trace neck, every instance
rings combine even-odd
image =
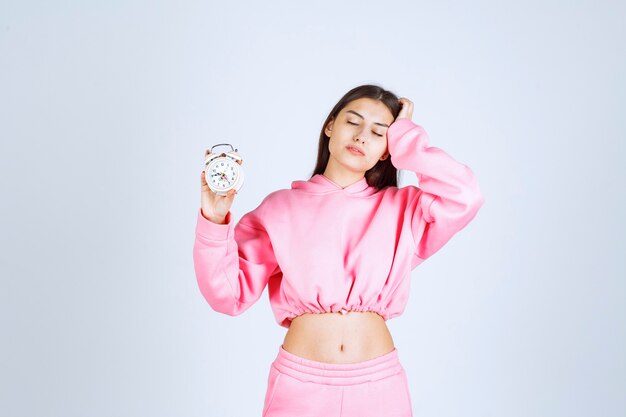
[[[329,160],[323,175],[338,185],[344,188],[357,182],[364,178],[364,172],[356,171],[352,171],[338,167]]]

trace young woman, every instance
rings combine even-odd
[[[374,85],[362,85],[347,92],[332,109],[322,127],[316,168],[309,180],[293,181],[290,188],[271,192],[254,210],[245,214],[235,226],[230,211],[235,192],[220,197],[209,190],[202,171],[201,178],[201,207],[198,213],[194,251],[194,266],[200,290],[214,311],[234,316],[243,313],[258,300],[267,284],[271,307],[278,323],[289,330],[270,368],[263,417],[352,416],[412,416],[411,401],[405,372],[385,322],[403,313],[409,293],[411,271],[438,250],[473,219],[484,201],[474,174],[468,166],[458,162],[439,148],[429,146],[429,139],[423,128],[412,121],[413,102]],[[420,186],[397,187],[398,168],[416,172]]]

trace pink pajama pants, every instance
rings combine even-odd
[[[411,400],[405,371],[399,360],[397,349],[376,358],[356,363],[338,364],[315,361],[298,356],[286,351],[281,345],[277,356],[270,368],[262,417],[412,417]]]

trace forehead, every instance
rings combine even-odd
[[[356,112],[367,120],[374,122],[389,124],[393,121],[393,115],[384,103],[380,101],[368,98],[360,98],[350,102],[341,110],[340,114],[350,114],[354,115],[354,113],[348,111],[352,110]]]

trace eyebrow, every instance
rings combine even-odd
[[[361,118],[362,119],[364,119],[364,117],[355,111],[351,110],[347,110],[346,113],[352,113]],[[385,127],[390,127],[386,124],[382,123],[374,122],[374,124],[379,125]]]

